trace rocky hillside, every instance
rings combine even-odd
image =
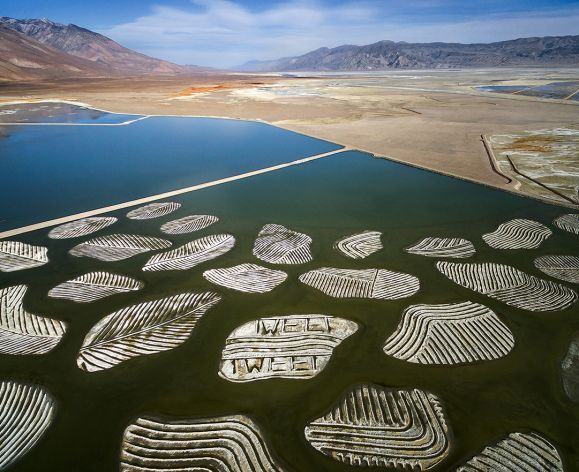
[[[290,57],[269,61],[251,61],[237,68],[241,71],[273,71],[357,71],[403,69],[422,69],[479,67],[556,66],[579,66],[579,36],[562,36],[558,37],[526,38],[486,44],[430,43],[414,43],[383,41],[364,46],[345,45],[334,48],[321,48],[300,56]]]
[[[182,66],[147,56],[124,47],[107,37],[72,24],[66,25],[56,23],[46,19],[29,19],[21,20],[5,17],[0,17],[0,25],[18,32],[43,44],[72,56],[92,62],[100,71],[106,71],[110,74],[122,74],[126,75],[139,74],[170,74],[191,73],[195,69],[188,66]]]
[[[99,65],[87,60],[70,55],[41,43],[11,29],[6,28],[0,25],[0,80],[24,80],[53,78],[75,76],[101,76],[106,75],[106,71],[102,69]]]

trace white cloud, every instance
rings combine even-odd
[[[379,2],[354,1],[337,6],[304,0],[289,0],[260,11],[252,11],[230,0],[192,0],[191,8],[186,10],[163,6],[153,6],[151,14],[99,31],[126,46],[147,54],[184,64],[195,64],[225,67],[239,64],[252,59],[268,59],[301,54],[322,46],[334,47],[343,44],[366,44],[385,39],[414,42],[446,41],[459,42],[489,42],[529,36],[576,34],[579,21],[579,9],[515,15],[489,15],[472,20],[443,21],[429,22],[427,16],[422,16],[420,24],[406,15],[396,15],[400,8],[408,8],[409,2],[394,0]],[[419,0],[423,7],[449,2],[442,0]],[[412,7],[419,6],[411,2]]]

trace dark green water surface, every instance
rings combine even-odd
[[[528,273],[546,278],[533,267],[533,258],[548,254],[579,255],[578,237],[552,227],[551,221],[567,210],[355,152],[346,152],[318,161],[183,195],[172,200],[184,204],[177,212],[157,220],[131,221],[124,216],[127,210],[111,213],[121,221],[96,234],[126,232],[159,237],[161,223],[190,214],[213,214],[221,218],[218,224],[197,233],[167,237],[177,246],[207,234],[227,232],[236,236],[236,247],[225,255],[187,271],[141,272],[150,253],[113,263],[69,256],[66,252],[80,240],[49,241],[46,229],[14,238],[49,248],[50,263],[38,268],[0,275],[0,288],[20,283],[30,285],[24,304],[29,311],[68,321],[70,329],[56,349],[44,356],[0,356],[0,377],[44,385],[59,402],[55,420],[42,439],[11,471],[101,472],[118,470],[122,431],[136,416],[202,417],[248,413],[260,426],[279,461],[292,471],[350,471],[357,470],[320,454],[305,441],[303,430],[307,422],[325,412],[344,391],[359,383],[372,383],[400,389],[419,388],[433,392],[442,400],[452,432],[452,449],[448,458],[433,471],[450,471],[491,442],[515,431],[537,431],[557,447],[568,471],[579,470],[579,408],[565,397],[558,368],[571,338],[579,329],[579,306],[556,312],[535,313],[513,308],[451,283],[435,269],[435,259],[408,254],[402,249],[427,236],[465,237],[474,243],[478,254],[466,261],[508,263]],[[228,333],[243,323],[263,316],[322,312],[357,321],[361,329],[336,348],[328,366],[311,380],[274,379],[238,384],[224,380],[217,375],[221,351]],[[403,310],[411,304],[460,302],[468,300],[482,303],[494,310],[512,331],[517,342],[512,352],[502,359],[466,366],[444,367],[415,365],[386,356],[382,350],[383,341],[395,330]],[[173,350],[130,360],[105,371],[88,373],[77,368],[76,357],[86,332],[105,315],[129,305],[185,291],[216,290],[224,300],[204,316],[187,342]],[[333,299],[298,282],[299,274],[321,266],[348,268],[383,268],[412,274],[420,278],[421,290],[410,298],[394,301]],[[47,291],[58,283],[95,269],[130,275],[144,281],[147,286],[138,293],[117,295],[88,305],[48,299]],[[312,236],[314,261],[300,266],[271,266],[252,257],[252,246],[259,230],[265,223],[278,223]],[[288,280],[268,294],[244,294],[214,286],[201,277],[204,270],[243,263],[254,262],[289,272]],[[480,237],[511,218],[530,218],[551,226],[554,234],[537,250],[493,251]],[[331,247],[338,238],[366,229],[383,231],[384,249],[361,261],[348,260]],[[128,132],[151,131],[156,121],[144,120],[139,126],[118,127]],[[233,135],[229,151],[242,158],[248,154]],[[280,144],[273,157],[278,160],[289,153]],[[172,141],[166,141],[162,155],[174,153]],[[198,126],[225,126],[223,140],[229,125],[207,121]],[[82,135],[73,138],[73,149],[82,142]],[[175,135],[184,121],[175,118]],[[196,130],[195,139],[203,138],[203,130]],[[26,202],[34,209],[34,199]]]

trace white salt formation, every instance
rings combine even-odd
[[[40,316],[30,313],[24,309],[23,301],[27,288],[24,284],[0,289],[0,354],[20,355],[43,354],[48,353],[60,342],[66,331],[66,324],[62,321]]]
[[[476,251],[472,243],[466,239],[458,238],[444,238],[428,237],[405,249],[406,252],[428,257],[451,258],[466,258],[474,255]]]
[[[40,266],[48,263],[47,248],[45,247],[32,245],[15,241],[0,241],[0,271],[5,272],[11,272]]]
[[[557,449],[545,439],[535,433],[522,433],[516,432],[510,434],[504,439],[493,445],[488,446],[479,454],[457,469],[457,472],[479,472],[483,471],[518,472],[564,472],[563,465]]]
[[[279,472],[283,470],[274,459],[259,427],[248,417],[240,415],[230,416],[172,421],[152,418],[138,418],[125,429],[121,450],[121,472],[166,472],[170,471],[229,472]]]
[[[161,226],[161,231],[166,234],[185,234],[194,232],[208,227],[220,220],[216,217],[211,215],[191,215],[179,219],[167,222]]]
[[[355,322],[327,315],[316,314],[279,316],[258,319],[244,324],[234,330],[228,337],[222,353],[219,375],[228,380],[236,382],[245,382],[273,378],[308,379],[313,377],[323,370],[329,361],[335,348],[345,339],[357,331],[358,326]]]
[[[55,400],[42,387],[10,381],[1,381],[0,386],[0,470],[7,468],[27,453],[40,439],[53,421],[55,410]]]
[[[577,293],[569,288],[554,282],[541,279],[527,274],[507,265],[491,263],[464,263],[438,262],[436,266],[439,271],[456,283],[460,285],[515,307],[532,311],[552,311],[564,309],[574,304],[577,300]]]
[[[264,293],[272,290],[287,279],[287,275],[284,271],[274,270],[254,264],[246,263],[232,267],[207,270],[203,273],[203,277],[212,283],[245,293]]]
[[[553,223],[559,228],[568,232],[579,235],[579,214],[564,214],[555,219]]]
[[[78,257],[88,257],[109,262],[123,260],[139,254],[167,248],[171,246],[171,242],[163,239],[145,236],[126,234],[113,234],[105,236],[98,237],[82,243],[72,248],[69,252],[72,255]]]
[[[281,225],[275,224],[267,224],[260,231],[254,245],[253,254],[258,258],[266,262],[274,264],[302,264],[311,261],[312,257],[310,247],[312,240],[309,236],[289,229]]]
[[[147,271],[186,270],[225,254],[233,248],[235,244],[235,239],[232,235],[226,234],[216,234],[203,237],[188,243],[170,251],[154,255],[146,263],[142,270]]]
[[[507,355],[512,349],[515,343],[513,335],[492,310],[480,304],[469,302],[432,305],[412,305],[405,310],[397,330],[385,341],[384,352],[389,355],[412,363],[442,365],[464,364],[497,359]]]
[[[306,440],[317,450],[336,460],[352,466],[404,468],[406,470],[427,470],[433,468],[446,458],[450,450],[449,427],[439,399],[433,394],[416,389],[412,390],[395,390],[373,385],[362,385],[351,390],[326,413],[308,424],[305,429]]]
[[[118,220],[114,217],[87,217],[89,218],[84,218],[61,225],[54,228],[48,234],[49,238],[54,239],[64,239],[75,238],[92,234],[113,224]]]
[[[221,298],[218,294],[211,292],[195,293],[188,292],[127,307],[106,316],[91,329],[84,340],[76,362],[81,369],[90,372],[107,369],[134,357],[152,354],[172,349],[186,341],[190,336],[198,321],[210,308],[219,302]]]
[[[152,203],[132,210],[127,213],[127,217],[130,219],[139,220],[152,219],[161,217],[171,213],[175,211],[181,207],[181,203],[169,202],[165,202],[161,203]]]
[[[343,238],[335,243],[334,247],[344,255],[353,259],[362,259],[367,257],[383,248],[381,237],[382,233],[375,231],[364,231],[364,232],[356,234]]]
[[[101,271],[99,272],[91,272],[62,283],[51,289],[48,294],[49,297],[69,300],[80,303],[90,303],[115,294],[137,291],[144,287],[143,283],[130,277]]]
[[[576,334],[570,343],[566,354],[561,363],[561,372],[564,390],[571,401],[579,402],[579,334]]]
[[[497,249],[531,249],[538,248],[543,241],[552,235],[552,231],[547,227],[542,224],[532,220],[524,219],[514,219],[500,225],[494,232],[482,235],[483,240],[491,247]]]
[[[416,293],[420,286],[418,278],[408,274],[381,269],[364,269],[360,270],[329,268],[319,268],[300,275],[299,280],[304,283],[323,292],[327,295],[338,298],[360,298],[383,299],[391,300],[408,297]]]
[[[535,267],[544,273],[552,277],[568,282],[575,283],[579,283],[579,257],[562,255],[564,256],[542,256],[535,259],[534,262]]]

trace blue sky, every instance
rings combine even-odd
[[[334,47],[343,44],[366,44],[385,39],[414,42],[446,41],[451,42],[488,42],[531,36],[579,34],[579,1],[557,0],[270,0],[170,0],[166,1],[130,0],[0,0],[0,15],[22,18],[44,17],[63,23],[73,23],[102,33],[132,49],[179,63],[208,65],[222,67],[240,64],[251,59],[268,59],[304,53],[322,46]]]

